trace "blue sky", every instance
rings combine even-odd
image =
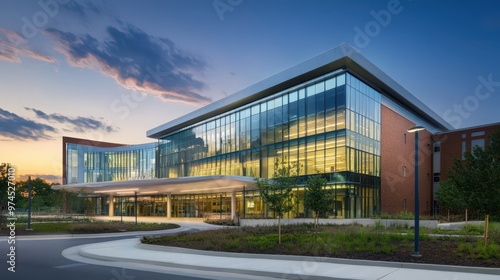
[[[343,43],[348,43],[455,127],[467,127],[500,121],[498,106],[500,102],[500,1],[434,1],[402,0],[360,1],[238,0],[114,1],[45,0],[37,1],[3,0],[0,5],[0,93],[0,162],[9,162],[17,167],[19,176],[30,174],[57,180],[61,174],[62,136],[67,136],[130,144],[153,142],[145,136],[146,131],[336,47]]]

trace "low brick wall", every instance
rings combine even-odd
[[[383,227],[400,226],[414,227],[414,220],[403,220],[381,219],[319,219],[318,224],[334,224],[338,225],[351,224],[359,224],[365,226],[375,226],[378,221],[379,221]],[[263,226],[278,225],[278,219],[240,219],[240,226]],[[314,219],[310,218],[299,218],[291,219],[285,218],[281,220],[282,225],[297,224],[310,223],[314,223]],[[438,220],[420,220],[420,227],[437,228]]]

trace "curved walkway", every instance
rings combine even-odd
[[[402,279],[413,280],[421,279],[432,280],[436,279],[461,280],[500,280],[500,269],[434,265],[369,261],[295,256],[244,254],[214,252],[141,244],[139,237],[114,241],[95,243],[69,248],[63,251],[62,255],[67,258],[78,262],[163,273],[175,274],[206,279],[228,280],[237,279],[297,279],[380,280],[398,280]],[[156,217],[140,217],[138,222],[167,222],[182,225],[176,229],[157,231],[145,231],[105,234],[84,234],[37,236],[18,236],[23,239],[49,239],[88,238],[122,236],[132,236],[137,237],[145,235],[168,234],[194,230],[204,230],[222,227],[204,223],[201,219],[175,219],[168,220]],[[103,217],[103,220],[120,220],[122,217]],[[135,217],[123,217],[123,221],[135,221]]]
[[[384,262],[293,256],[261,255],[214,252],[140,244],[140,239],[136,238],[80,246],[67,249],[62,253],[65,257],[75,261],[135,269],[146,269],[150,271],[176,273],[184,275],[197,275],[207,279],[352,279],[379,280],[422,279],[431,280],[435,279],[466,280],[500,280],[500,269],[480,268],[418,264]]]

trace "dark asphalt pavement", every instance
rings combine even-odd
[[[80,239],[76,238],[52,240],[16,240],[16,263],[15,272],[8,271],[9,265],[8,263],[9,245],[6,240],[0,241],[0,258],[2,261],[0,264],[0,279],[24,279],[77,280],[150,280],[162,279],[175,280],[202,279],[183,276],[173,275],[128,269],[123,269],[114,267],[86,264],[72,261],[63,257],[60,252],[68,248],[81,245],[115,240],[125,238],[132,238],[128,237],[94,238],[84,238]]]

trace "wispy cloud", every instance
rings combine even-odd
[[[18,32],[1,28],[0,29],[0,60],[4,60],[17,63],[21,63],[21,57],[28,57],[50,63],[54,63],[58,61],[52,57],[41,53],[31,49],[26,43],[24,36]]]
[[[94,3],[90,1],[83,1],[75,2],[77,1],[73,1],[61,7],[63,8],[63,9],[73,14],[73,16],[77,16],[82,19],[88,19],[90,15],[100,15],[105,8],[105,2],[99,3],[101,2]]]
[[[45,49],[47,44],[37,44],[48,39],[53,41],[55,49],[64,55],[69,66],[98,70],[104,75],[111,77],[122,87],[145,94],[155,95],[161,100],[201,105],[209,103],[213,100],[202,92],[207,89],[207,84],[201,79],[207,68],[207,62],[201,57],[185,51],[168,38],[152,35],[137,27],[124,21],[109,11],[105,2],[83,1],[72,1],[60,6],[58,16],[49,22],[43,29],[37,40],[29,40],[19,32],[0,28],[0,59],[21,64],[23,56],[47,62],[54,63],[60,61],[59,56],[51,56],[53,49]]]
[[[195,77],[198,74],[203,73],[206,67],[206,62],[200,58],[181,50],[169,39],[152,36],[140,29],[130,24],[122,24],[120,28],[109,26],[106,30],[106,38],[102,40],[97,39],[89,34],[76,34],[51,28],[44,31],[57,42],[57,50],[65,55],[69,64],[76,67],[97,68],[104,74],[115,79],[117,83],[125,88],[157,95],[164,100],[197,104],[207,104],[212,99],[199,93],[206,88],[206,84]]]
[[[0,139],[1,140],[52,140],[55,138],[51,134],[59,132],[59,129],[52,125],[42,123],[22,117],[16,114],[0,108],[0,136],[5,139]],[[32,108],[24,108],[27,110],[34,113],[38,119],[52,123],[62,124],[61,130],[65,132],[86,133],[97,131],[101,131],[106,133],[110,133],[118,131],[118,128],[110,125],[101,119],[80,116],[76,117],[70,117],[55,113],[53,114],[47,114],[40,110]]]
[[[21,140],[34,140],[36,141],[46,139],[54,139],[47,133],[52,133],[57,132],[57,129],[49,125],[44,124],[40,123],[27,119],[21,117],[15,114],[0,108],[0,136],[10,139]]]
[[[107,133],[116,132],[118,129],[110,125],[107,125],[104,121],[89,117],[84,117],[80,116],[76,117],[70,117],[55,113],[53,114],[47,114],[43,111],[32,108],[25,107],[25,109],[29,111],[34,112],[37,117],[44,120],[52,122],[56,122],[62,124],[69,125],[72,127],[69,129],[62,129],[67,132],[72,131],[70,132],[84,133],[92,131],[102,131]]]

